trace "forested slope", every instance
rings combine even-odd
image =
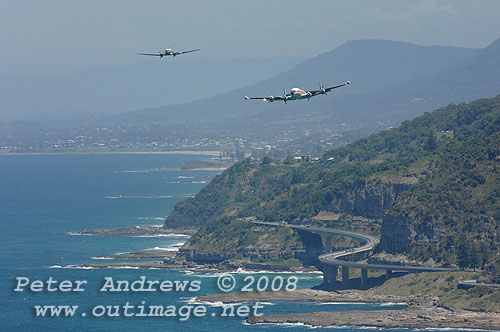
[[[294,223],[309,223],[315,216],[329,214],[338,216],[325,221],[315,217],[316,223],[333,223],[348,228],[381,226],[381,243],[377,251],[392,254],[403,254],[413,260],[465,266],[488,266],[489,271],[498,271],[494,263],[500,240],[500,96],[489,99],[481,99],[467,104],[451,105],[403,123],[400,127],[375,134],[344,147],[327,152],[320,161],[295,161],[289,159],[279,163],[266,159],[258,163],[246,160],[233,166],[217,177],[194,198],[179,202],[165,222],[166,227],[201,226],[214,223],[222,216],[251,217],[269,221],[283,220]]]

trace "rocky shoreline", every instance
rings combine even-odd
[[[305,272],[316,271],[316,268],[291,267],[286,265],[276,264],[255,263],[242,260],[236,260],[226,261],[219,263],[197,263],[194,261],[179,259],[175,258],[178,251],[152,250],[125,253],[117,255],[102,256],[98,259],[107,260],[113,260],[117,259],[124,260],[130,259],[143,261],[121,262],[107,262],[77,265],[78,267],[105,268],[132,267],[142,268],[146,269],[150,268],[155,269],[191,269],[200,271],[227,272],[235,271],[241,268],[250,271],[259,271],[266,270],[272,272],[286,272],[301,271]],[[83,230],[75,233],[81,235],[112,235],[141,234],[156,235],[160,234],[171,235],[194,235],[198,230],[197,228],[167,229],[160,226],[137,226],[135,227],[104,229]]]
[[[246,292],[236,292],[217,294],[208,294],[197,297],[197,300],[205,302],[237,303],[244,302],[264,302],[281,301],[304,302],[339,302],[362,303],[404,303],[409,304],[422,303],[429,300],[429,298],[421,295],[417,296],[406,297],[391,295],[384,295],[365,293],[350,290],[338,291],[331,291],[315,290],[307,288],[298,288],[293,291],[266,291],[260,292],[256,291]]]
[[[83,230],[75,233],[77,234],[86,235],[102,235],[125,234],[152,234],[150,235],[159,234],[170,234],[191,235],[195,234],[198,230],[197,228],[185,228],[181,230],[175,229],[167,229],[160,226],[137,226],[135,227],[105,229]]]
[[[115,255],[101,256],[96,259],[103,260],[124,260],[119,262],[110,261],[101,263],[81,264],[76,266],[82,268],[121,268],[130,267],[146,269],[161,269],[184,268],[189,267],[181,264],[166,264],[166,261],[173,262],[177,251],[155,250],[145,250],[136,252],[129,252]],[[192,235],[196,233],[198,229],[194,228],[186,228],[181,230],[177,229],[167,229],[160,226],[138,226],[133,227],[106,229],[83,230],[75,233],[81,235],[117,235],[136,234],[157,235],[161,234],[170,235]],[[128,260],[135,260],[133,261],[126,261]]]
[[[407,304],[406,309],[396,310],[357,310],[334,312],[322,312],[278,314],[270,316],[247,317],[247,324],[267,324],[300,323],[315,327],[348,326],[361,326],[386,329],[393,328],[456,328],[479,329],[500,331],[500,313],[483,312],[451,309],[439,305],[439,298],[431,295],[419,295],[403,296],[378,294],[368,291],[345,290],[328,292],[320,290],[306,289],[297,289],[293,291],[238,292],[222,294],[211,294],[200,296],[196,300],[203,302],[216,302],[229,303],[291,301],[297,302],[382,303],[400,303]],[[106,262],[80,265],[80,267],[101,268],[177,269],[188,269],[203,272],[229,272],[241,269],[252,271],[267,270],[273,272],[284,272],[283,267],[240,261],[227,261],[223,263],[211,264],[200,264],[190,261],[176,259],[176,251],[154,250],[147,250],[110,256],[99,257],[99,259],[119,259],[124,261],[116,262]],[[78,232],[82,234],[194,234],[197,229],[165,229],[160,226],[140,226],[127,228],[88,230]],[[295,270],[310,272],[312,270],[303,268]]]
[[[234,272],[240,269],[257,272],[263,271],[276,272],[311,272],[318,271],[314,268],[301,268],[289,269],[285,269],[280,265],[274,266],[265,264],[247,263],[233,264],[229,263],[209,264],[199,264],[189,261],[175,259],[176,251],[145,251],[141,252],[134,252],[117,255],[99,257],[99,259],[108,260],[122,259],[126,261],[117,262],[107,262],[86,264],[76,265],[82,268],[106,268],[135,267],[145,269],[188,269],[197,271],[210,273],[225,272]],[[128,259],[140,260],[142,261],[127,261]]]
[[[253,324],[300,323],[315,327],[349,326],[381,328],[383,329],[398,328],[416,328],[420,329],[439,328],[476,329],[498,331],[500,328],[500,314],[489,314],[466,311],[451,311],[444,308],[432,308],[410,307],[402,310],[375,310],[369,311],[361,310],[337,312],[315,312],[303,314],[280,314],[271,316],[247,317],[247,323]]]
[[[405,303],[409,306],[401,310],[357,310],[333,312],[321,312],[281,314],[269,316],[249,316],[246,321],[250,324],[267,324],[300,323],[315,327],[350,326],[360,326],[386,329],[393,328],[460,328],[492,330],[496,331],[500,330],[500,313],[491,313],[462,310],[455,310],[437,305],[438,298],[430,295],[401,296],[375,294],[368,292],[352,291],[342,291],[330,292],[308,289],[298,289],[292,292],[283,291],[275,292],[270,291],[262,292],[239,292],[224,294],[211,294],[198,297],[198,301],[229,303],[252,302],[290,301],[301,302],[329,302],[370,303]]]

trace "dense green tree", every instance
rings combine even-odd
[[[262,159],[262,165],[269,165],[272,161],[272,159],[270,157],[266,156],[265,155]]]
[[[437,141],[433,132],[432,131],[428,133],[428,136],[425,143],[425,149],[429,151],[434,151],[437,147]]]
[[[468,243],[465,239],[461,239],[458,245],[457,256],[457,263],[459,267],[463,270],[464,269],[470,265],[470,247]]]
[[[481,255],[481,267],[483,270],[487,262],[491,259],[492,255],[492,251],[491,250],[486,242],[487,241],[482,241],[479,248]]]
[[[480,258],[480,253],[478,245],[475,242],[470,245],[470,259],[469,266],[476,270],[476,268],[480,266],[481,259]]]

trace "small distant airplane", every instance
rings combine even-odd
[[[161,58],[165,56],[171,56],[175,57],[175,56],[183,54],[198,51],[202,49],[196,49],[184,51],[180,51],[180,52],[172,50],[171,48],[167,48],[164,52],[159,51],[158,53],[137,53],[138,55],[157,56]]]
[[[270,102],[273,102],[277,100],[283,100],[286,104],[288,100],[293,100],[310,99],[310,98],[318,95],[325,94],[330,91],[337,88],[350,84],[350,81],[347,82],[336,86],[325,88],[320,83],[320,89],[318,90],[305,91],[305,90],[298,88],[294,88],[290,90],[290,94],[287,94],[285,88],[283,95],[279,96],[255,97],[250,97],[246,96],[243,98],[247,100],[252,99],[257,99]]]

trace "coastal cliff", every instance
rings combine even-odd
[[[400,193],[408,188],[411,184],[416,182],[419,178],[413,177],[411,179],[401,183],[382,183],[380,182],[367,184],[360,187],[350,188],[343,193],[337,192],[333,192],[331,202],[326,206],[326,210],[331,212],[344,213],[356,216],[361,216],[374,219],[383,217],[386,210],[397,198]]]
[[[251,225],[243,226],[247,217],[258,220],[333,227],[382,235],[374,260],[405,261],[436,265],[453,265],[465,268],[487,267],[484,271],[491,271],[489,278],[500,279],[496,266],[500,236],[500,104],[500,97],[483,99],[468,104],[450,105],[412,120],[403,122],[400,127],[369,136],[344,147],[326,152],[319,161],[289,158],[280,162],[265,158],[261,160],[245,160],[232,166],[216,177],[194,197],[178,203],[166,220],[164,227],[201,227],[200,232],[180,250],[186,259],[209,260],[239,256],[254,259],[298,257],[303,249],[302,242],[277,241],[270,252],[264,245],[273,241],[262,236],[257,247],[238,240],[258,231]],[[212,239],[225,228],[224,217],[240,221],[241,233],[230,233],[236,239],[220,239],[227,235],[219,235],[213,246],[206,246],[205,239]]]
[[[276,227],[255,225],[233,218],[227,217],[218,221],[216,225],[209,225],[201,228],[199,232],[192,237],[187,242],[179,251],[177,257],[200,264],[215,264],[230,260],[232,264],[244,264],[248,267],[248,263],[253,263],[256,267],[262,265],[273,265],[267,269],[277,268],[281,265],[297,266],[316,266],[318,257],[324,250],[320,236],[306,232],[298,232],[286,227]]]

